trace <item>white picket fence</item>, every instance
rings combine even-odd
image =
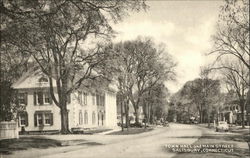
[[[7,122],[6,121],[4,122],[0,122],[0,139],[6,139],[19,138],[19,136],[17,124],[15,121],[11,121]]]

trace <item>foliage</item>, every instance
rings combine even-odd
[[[190,109],[188,110],[184,110],[191,112],[190,108],[192,108],[192,112],[198,111],[199,113],[200,121],[202,122],[206,119],[202,117],[205,115],[203,114],[209,114],[213,108],[218,107],[218,105],[220,97],[220,81],[207,78],[199,78],[194,80],[186,82],[182,89],[178,92],[178,94],[174,100],[173,100],[179,110],[184,109]]]
[[[122,17],[128,13],[128,10],[134,10],[138,11],[145,5],[143,0],[129,1],[130,0],[120,1],[112,1],[108,0],[102,1],[94,1],[90,0],[84,1],[67,0],[49,1],[33,1],[27,0],[15,1],[7,0],[1,2],[1,12],[3,20],[1,27],[2,42],[6,43],[6,45],[10,45],[16,48],[9,51],[14,54],[20,52],[25,56],[31,56],[42,72],[49,78],[50,88],[50,93],[54,102],[61,110],[61,127],[62,133],[69,133],[67,110],[67,103],[66,96],[81,86],[83,82],[89,79],[95,79],[106,74],[98,71],[105,64],[104,60],[106,59],[105,47],[98,43],[104,39],[108,42],[114,32],[110,24],[112,22],[118,22]],[[56,79],[56,83],[58,98],[54,96],[52,78]]]
[[[122,83],[123,87],[124,94],[129,100],[133,105],[136,117],[136,122],[140,121],[138,120],[138,115],[139,106],[143,104],[143,95],[145,94],[158,84],[162,83],[165,81],[173,79],[175,74],[174,69],[176,65],[173,60],[171,56],[166,52],[164,46],[160,45],[160,46],[155,45],[151,38],[144,38],[138,37],[137,39],[130,41],[121,42],[115,45],[114,44],[114,48],[113,53],[115,57],[112,62],[116,68],[117,75]]]

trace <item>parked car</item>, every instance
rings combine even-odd
[[[229,124],[228,126],[227,122],[223,121],[219,121],[216,126],[216,132],[221,131],[223,131],[228,132],[229,128]]]
[[[71,128],[72,133],[75,134],[83,134],[84,132],[84,128],[78,127],[74,127],[76,128]]]
[[[168,121],[164,121],[163,123],[163,127],[169,127],[169,125]]]
[[[198,124],[198,121],[196,120],[193,121],[194,124]]]

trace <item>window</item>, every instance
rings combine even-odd
[[[28,126],[28,115],[26,111],[25,113],[21,113],[19,116],[19,126],[23,127],[24,126]]]
[[[83,99],[84,103],[83,101],[84,105],[87,105],[87,93],[85,91],[83,94]]]
[[[105,106],[105,96],[103,96],[105,95],[101,96],[100,100],[101,98],[101,106]]]
[[[95,105],[96,97],[95,99],[95,94],[93,92],[92,97],[92,104]]]
[[[86,110],[84,113],[84,124],[88,124],[88,112]]]
[[[80,109],[79,114],[79,125],[82,125],[83,124],[83,120],[82,111]]]
[[[45,91],[37,91],[39,92],[34,92],[34,105],[38,105],[37,104],[39,105],[52,104],[52,99],[49,92],[47,91],[43,92]]]
[[[96,120],[96,115],[94,111],[93,110],[92,117],[92,124],[95,124]]]
[[[39,82],[48,82],[48,79],[45,77],[41,77],[39,80]]]
[[[18,96],[18,103],[22,105],[27,105],[27,93],[19,93]]]
[[[96,100],[97,106],[105,106],[105,95],[101,95],[97,94],[96,96]]]
[[[98,107],[100,104],[100,99],[98,98],[100,98],[98,94],[96,96],[96,102]]]
[[[34,115],[34,125],[37,126],[50,126],[48,125],[52,126],[53,124],[53,113],[45,111],[45,112],[38,111],[40,112],[36,112]]]
[[[82,104],[82,92],[80,90],[78,93],[78,99],[80,104]]]
[[[44,102],[45,104],[49,104],[50,102],[50,96],[49,95],[51,94],[47,93],[44,93]]]
[[[50,115],[49,113],[46,113],[44,114],[45,118],[45,125],[50,125],[51,124],[51,120]]]
[[[42,126],[43,124],[43,114],[37,114],[37,122],[38,126]]]

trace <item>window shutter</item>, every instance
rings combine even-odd
[[[37,98],[36,93],[37,92],[34,92],[33,97],[34,105],[37,105],[37,101],[36,96]]]
[[[53,123],[53,113],[50,113],[51,124],[50,124],[52,127]]]
[[[37,127],[37,114],[35,112],[34,117],[34,126]]]
[[[26,122],[25,126],[28,126],[28,114],[29,113],[25,112],[25,124]]]
[[[41,105],[45,104],[43,102],[43,92],[38,92],[38,103]]]
[[[49,103],[52,104],[53,104],[52,98],[50,92],[48,92],[49,99]]]
[[[24,104],[27,105],[28,99],[28,93],[26,91],[24,94]]]

